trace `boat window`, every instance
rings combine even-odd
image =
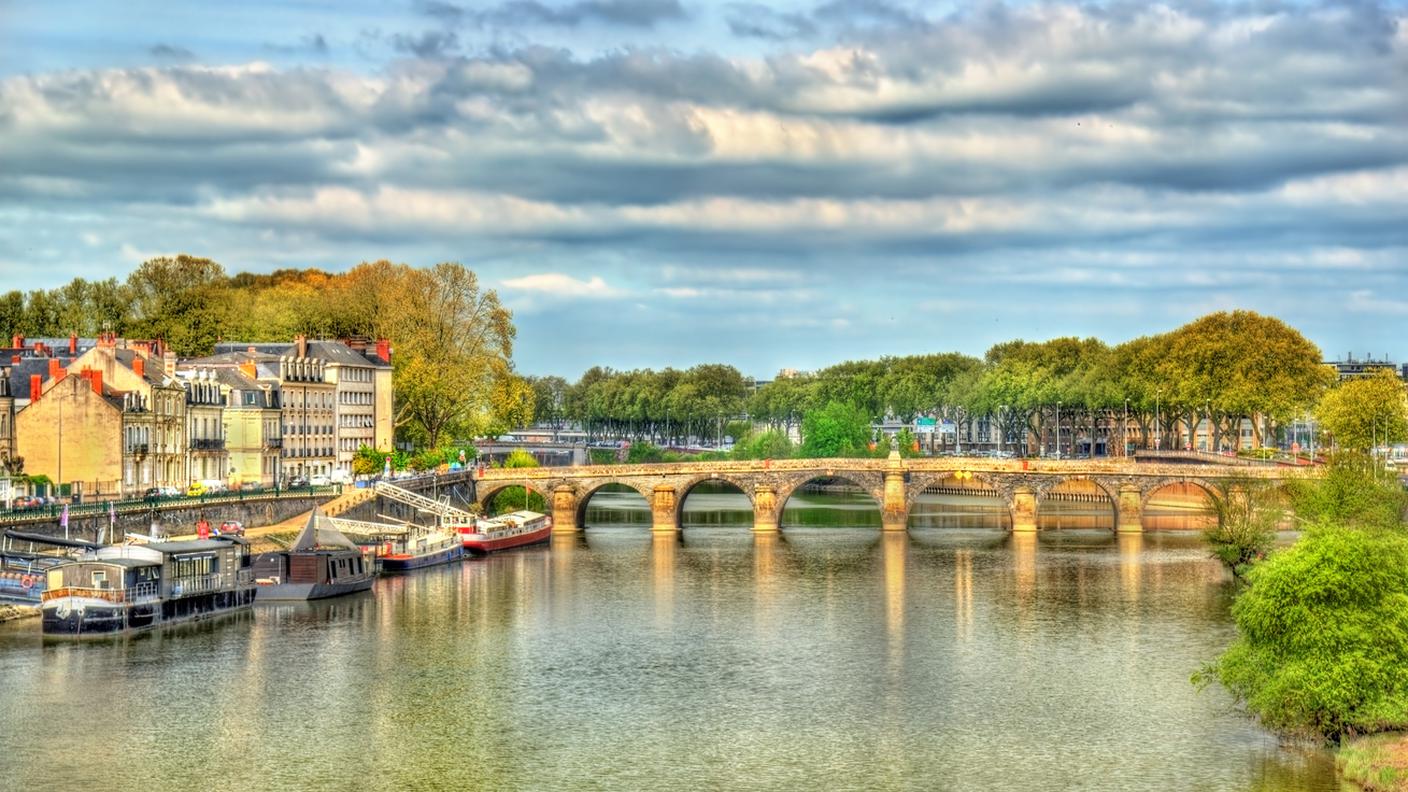
[[[104,589],[109,587],[106,570],[93,570],[91,574],[92,584],[94,588]]]

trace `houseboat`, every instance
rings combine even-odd
[[[365,591],[371,588],[376,576],[375,565],[363,555],[361,549],[337,529],[332,520],[315,509],[301,533],[287,550],[263,553],[255,557],[252,569],[257,584],[257,602],[312,600]]]
[[[97,549],[100,545],[89,542],[7,530],[0,537],[0,600],[38,607],[47,584],[47,570],[72,558]]]
[[[458,535],[447,531],[412,526],[412,530],[386,542],[379,556],[382,572],[400,572],[447,563],[462,558],[464,550]]]
[[[547,541],[551,534],[552,522],[550,516],[530,511],[517,511],[490,519],[478,519],[471,524],[458,526],[458,530],[461,542],[466,551],[480,555],[495,551]]]
[[[132,633],[161,626],[215,617],[251,607],[255,594],[248,544],[239,537],[219,537],[209,539],[104,547],[46,570],[47,586],[41,598],[41,630],[44,637],[65,638],[100,637]]]

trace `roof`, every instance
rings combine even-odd
[[[345,344],[335,341],[310,341],[308,347],[310,356],[321,358],[329,363],[363,367],[372,367],[390,365],[380,362],[380,358],[355,351]]]
[[[144,546],[158,552],[169,554],[210,551],[225,549],[235,544],[245,544],[245,542],[235,537],[221,537],[212,539],[149,543]]]
[[[119,566],[127,568],[135,568],[142,567],[159,566],[160,562],[152,560],[126,557],[105,557],[103,558],[82,558],[76,559],[78,563],[87,563]]]

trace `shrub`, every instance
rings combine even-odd
[[[1408,725],[1408,540],[1399,529],[1346,527],[1322,523],[1309,528],[1297,545],[1274,555],[1249,573],[1250,586],[1237,600],[1232,610],[1240,635],[1218,661],[1198,676],[1201,683],[1214,675],[1268,727],[1285,733],[1320,736],[1336,740],[1348,733],[1368,733]]]

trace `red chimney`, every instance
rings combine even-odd
[[[72,358],[77,355],[77,334],[71,333],[69,340],[69,354]]]
[[[48,372],[49,378],[58,381],[62,380],[66,373],[57,358],[50,358],[48,362]]]
[[[22,335],[16,334],[12,336],[12,343],[11,347],[14,349],[23,349],[25,346],[25,337]]]
[[[247,349],[247,354],[255,354],[257,350],[254,345],[249,345]]]
[[[101,370],[92,370],[90,374],[89,380],[93,390],[99,396],[103,395],[103,375]]]
[[[42,379],[41,375],[35,374],[30,375],[30,398],[32,403],[39,401],[42,391]]]
[[[376,353],[381,359],[389,363],[391,360],[391,347],[388,339],[381,338],[376,340]]]
[[[307,356],[307,339],[305,335],[300,334],[295,337],[296,356],[302,358]]]
[[[143,378],[145,375],[145,360],[146,359],[139,355],[134,357],[132,367],[134,372],[139,378]]]
[[[23,358],[19,355],[12,355],[11,360],[12,364],[20,364]]]

